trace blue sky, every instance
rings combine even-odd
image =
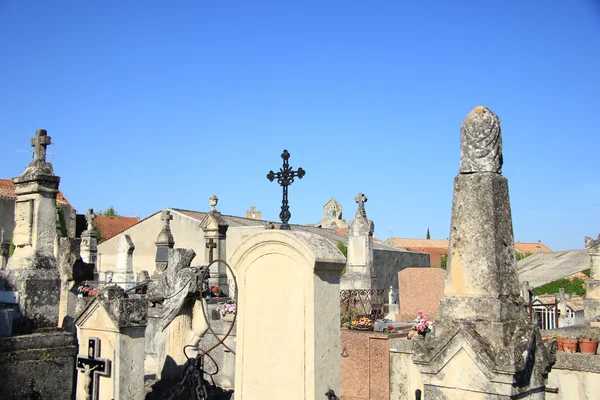
[[[21,175],[32,156],[25,151],[36,129],[46,128],[53,141],[55,173],[61,177],[61,189],[78,212],[114,206],[121,214],[146,216],[166,206],[206,211],[211,193],[220,197],[219,208],[225,214],[241,215],[253,204],[269,219],[277,221],[281,203],[281,188],[265,179],[268,172],[280,168],[282,149],[289,149],[292,167],[303,167],[308,174],[290,187],[291,223],[317,223],[322,216],[322,206],[333,196],[342,204],[348,222],[356,212],[354,198],[359,191],[368,195],[367,214],[375,223],[376,237],[424,237],[429,226],[433,238],[448,238],[454,176],[458,173],[460,125],[471,109],[482,103],[501,117],[504,147],[504,174],[509,180],[515,238],[526,243],[541,240],[554,250],[583,248],[583,237],[600,234],[600,179],[598,174],[600,97],[600,2],[594,0],[496,1],[384,1],[368,2],[338,1],[40,1],[0,0],[0,178]]]

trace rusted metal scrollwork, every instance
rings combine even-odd
[[[362,290],[340,290],[340,308],[341,312],[355,311],[357,315],[368,315],[373,320],[383,317],[384,290],[376,289],[364,289]]]

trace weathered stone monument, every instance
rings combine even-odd
[[[590,257],[590,280],[586,283],[587,288],[586,297],[584,303],[584,312],[585,320],[589,322],[598,322],[600,319],[600,235],[598,235],[598,239],[594,240],[588,237],[585,238],[585,245]]]
[[[173,249],[175,242],[170,227],[170,222],[173,218],[169,210],[164,209],[161,213],[161,220],[163,224],[155,243],[157,247],[155,261],[155,270],[152,276],[153,279],[158,279],[166,270],[168,266],[168,249]]]
[[[235,269],[238,286],[238,308],[236,358],[235,398],[243,400],[284,398],[309,400],[326,398],[325,393],[331,390],[340,395],[340,334],[339,283],[340,275],[345,263],[343,255],[332,243],[315,234],[299,231],[266,230],[246,239],[233,254],[231,263]]]
[[[478,106],[468,115],[461,128],[461,154],[460,171],[455,179],[445,296],[440,305],[440,316],[435,328],[435,337],[429,341],[415,341],[415,363],[421,372],[424,385],[424,398],[465,399],[544,399],[545,379],[552,356],[542,342],[539,330],[528,318],[516,271],[516,260],[507,179],[501,175],[502,160],[502,142],[499,118],[487,108]]]
[[[113,281],[125,289],[128,289],[135,285],[135,277],[133,267],[133,254],[135,247],[129,235],[125,234],[121,235],[117,244],[117,259]]]
[[[85,216],[87,225],[86,229],[81,234],[81,239],[80,252],[82,260],[86,263],[90,264],[94,264],[95,268],[96,281],[98,277],[97,262],[97,256],[98,252],[97,245],[97,233],[93,226],[93,222],[96,218],[96,214],[94,213],[93,209],[90,208]]]
[[[204,233],[206,253],[205,259],[209,264],[216,260],[226,260],[226,237],[228,225],[216,208],[218,201],[217,195],[213,195],[209,198],[211,209],[203,219],[200,226]],[[224,294],[229,294],[229,286],[226,265],[220,262],[216,262],[210,267],[209,276],[209,285],[219,287]]]
[[[356,196],[355,200],[358,205],[356,214],[348,226],[348,234],[347,269],[341,281],[341,289],[377,289],[377,280],[373,266],[373,242],[374,224],[372,220],[367,219],[367,217],[364,205],[368,199],[362,192]]]
[[[8,261],[10,244],[7,240],[6,242],[4,236],[5,231],[4,228],[0,228],[0,270],[4,270],[6,267]]]
[[[76,322],[79,345],[79,354],[76,365],[77,371],[77,399],[106,400],[117,399],[140,400],[145,398],[144,381],[144,352],[145,332],[147,321],[147,301],[142,298],[129,298],[121,287],[115,285],[103,288],[97,296],[80,299],[79,310]]]
[[[46,146],[52,142],[45,130],[38,130],[30,143],[34,149],[34,159],[22,175],[13,179],[17,198],[15,208],[15,225],[13,234],[14,254],[9,259],[5,270],[0,272],[0,290],[19,291],[19,297],[15,328],[16,332],[28,332],[41,327],[56,327],[58,323],[58,309],[60,294],[60,277],[56,265],[55,251],[56,235],[56,198],[60,178],[54,175],[52,164],[46,162]]]

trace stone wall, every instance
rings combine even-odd
[[[374,248],[373,253],[374,260],[373,265],[374,271],[377,277],[377,287],[387,291],[391,285],[396,289],[398,288],[398,272],[407,268],[429,268],[429,254],[403,251],[396,251],[392,249],[380,249]]]
[[[33,378],[33,387],[41,399],[51,399],[64,400],[71,399],[74,388],[74,378],[76,349],[74,335],[60,330],[52,330],[47,332],[4,338],[0,338],[0,399],[19,399],[27,388],[29,380]]]
[[[558,388],[558,393],[546,393],[546,400],[564,400],[577,398],[583,400],[590,400],[598,398],[600,391],[600,355],[592,355],[577,353],[568,353],[559,351],[556,355],[556,361],[548,377],[547,388],[551,389]]]

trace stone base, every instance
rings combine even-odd
[[[376,278],[366,274],[349,271],[342,275],[340,281],[340,290],[366,290],[377,289],[376,282],[377,284]]]
[[[0,290],[16,291],[19,292],[19,304],[15,306],[14,326],[13,327],[15,333],[31,333],[35,329],[49,327],[53,328],[58,326],[59,313],[60,293],[61,284],[58,270],[54,269],[43,270],[27,269],[18,269],[16,270],[10,270],[0,271]]]
[[[541,338],[539,328],[525,319],[505,322],[472,321],[445,319],[437,322],[434,332],[435,336],[427,341],[414,341],[414,362],[421,372],[423,383],[425,387],[424,398],[468,399],[531,399],[544,398],[545,378],[555,358],[555,346],[553,341],[548,348]]]
[[[33,378],[33,389],[40,397],[25,397],[32,398],[67,400],[74,398],[74,377],[76,349],[74,335],[60,330],[50,330],[44,332],[7,338],[0,338],[0,374],[1,378],[0,391],[0,399],[19,399],[29,389],[29,381]]]

